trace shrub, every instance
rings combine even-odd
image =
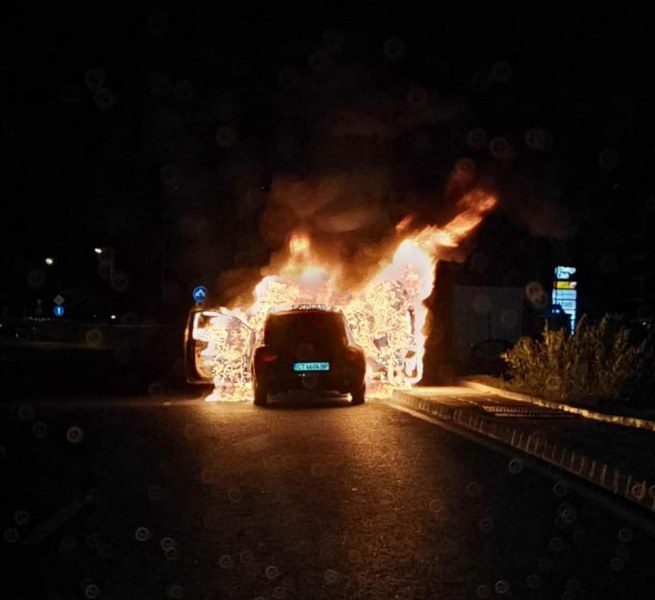
[[[604,402],[618,399],[624,390],[624,385],[638,377],[647,355],[646,340],[640,343],[631,342],[629,329],[621,326],[617,327],[607,316],[597,323],[592,325],[584,315],[576,327],[574,335],[570,335],[562,330],[554,331],[545,328],[541,339],[521,338],[513,348],[501,355],[508,365],[508,374],[512,383],[520,387],[561,401],[577,403]]]

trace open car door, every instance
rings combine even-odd
[[[193,384],[211,384],[213,381],[213,376],[202,359],[200,353],[208,347],[208,341],[204,334],[207,328],[207,321],[220,314],[213,311],[209,311],[197,306],[192,308],[189,312],[185,329],[184,342],[184,356],[185,374],[187,382]]]
[[[248,364],[256,336],[247,323],[223,309],[207,310],[197,306],[190,309],[185,330],[184,343],[184,355],[186,379],[188,383],[195,384],[238,383],[249,378]]]

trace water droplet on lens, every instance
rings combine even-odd
[[[383,47],[383,51],[386,56],[393,61],[402,59],[405,55],[406,51],[406,47],[403,41],[396,36],[392,36],[386,40]]]
[[[35,412],[33,407],[29,404],[22,404],[18,409],[18,418],[24,422],[31,421],[34,417]]]
[[[467,143],[472,149],[479,150],[487,146],[488,142],[488,135],[486,131],[480,128],[474,128],[468,133],[467,138]]]
[[[329,584],[334,584],[339,578],[339,572],[333,569],[327,569],[324,573],[324,580]]]
[[[466,489],[466,495],[472,498],[479,497],[481,493],[481,486],[476,482],[468,482]]]
[[[20,536],[18,530],[15,528],[8,528],[4,530],[4,538],[5,542],[10,543],[16,543],[19,539]]]
[[[79,102],[80,98],[80,90],[78,86],[74,84],[63,84],[59,90],[59,97],[61,102],[67,104],[71,104]]]
[[[229,555],[222,555],[219,560],[219,566],[224,569],[230,569],[232,568],[234,563],[233,558]]]
[[[84,433],[82,429],[78,426],[74,425],[67,430],[66,437],[68,441],[73,444],[77,444],[82,442],[84,438]]]
[[[168,25],[168,14],[161,12],[149,15],[146,20],[146,25],[149,31],[153,35],[157,35],[163,33],[166,29]]]
[[[338,51],[342,49],[344,42],[344,36],[341,30],[336,29],[332,29],[325,32],[322,37],[322,41],[324,46],[328,51],[333,53]]]
[[[488,533],[492,531],[494,526],[494,523],[492,518],[486,517],[488,518],[484,518],[479,521],[479,530],[483,533]]]
[[[553,492],[555,496],[562,497],[567,494],[567,487],[564,483],[560,482],[556,482],[553,486]]]
[[[38,421],[33,424],[32,431],[33,435],[38,438],[42,439],[48,436],[48,425],[43,421]]]
[[[550,549],[556,552],[558,552],[562,550],[564,546],[564,540],[559,537],[555,537],[550,540],[549,545]]]
[[[100,110],[108,110],[115,104],[116,100],[116,94],[113,89],[107,88],[101,88],[96,90],[94,94],[94,100],[96,107]]]
[[[29,523],[30,519],[30,515],[26,510],[22,510],[22,509],[15,512],[14,517],[15,522],[20,526],[23,526]]]
[[[503,60],[499,60],[493,65],[492,70],[492,77],[497,81],[503,83],[508,83],[512,76],[512,67],[508,62]]]
[[[324,465],[322,464],[313,464],[311,468],[311,474],[316,477],[320,477],[324,475],[326,470]]]
[[[104,70],[100,68],[91,68],[86,71],[84,78],[85,84],[89,90],[96,90],[102,87],[107,80],[107,76]]]
[[[149,500],[153,501],[157,501],[161,500],[163,494],[162,489],[158,486],[150,486],[147,493]]]
[[[176,547],[175,546],[175,540],[171,537],[168,536],[161,539],[160,543],[161,549],[165,550]]]
[[[613,170],[617,168],[619,162],[619,158],[618,154],[614,149],[610,148],[606,148],[599,154],[598,159],[599,165],[605,170],[609,171]]]
[[[227,147],[232,146],[236,142],[238,138],[238,134],[237,130],[233,127],[227,126],[223,126],[218,129],[215,137],[217,145],[223,147]]]
[[[236,503],[240,502],[243,497],[243,493],[240,489],[236,488],[231,488],[228,492],[228,497],[231,503]]]
[[[161,398],[165,396],[165,387],[159,381],[153,381],[148,387],[148,392],[151,397],[156,398]]]

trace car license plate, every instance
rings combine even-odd
[[[330,362],[294,362],[293,367],[294,372],[306,372],[325,371],[329,371],[330,367]]]

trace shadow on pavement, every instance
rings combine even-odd
[[[123,361],[118,360],[111,352],[70,349],[22,349],[9,355],[5,354],[0,362],[0,401],[33,397],[63,397],[121,395],[138,395],[185,391],[183,375],[176,367],[175,361],[166,359],[150,360],[138,357]]]

